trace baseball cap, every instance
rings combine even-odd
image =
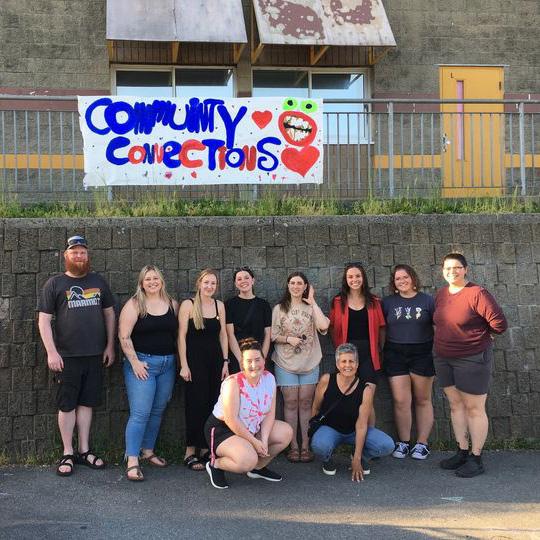
[[[75,235],[70,237],[67,241],[66,250],[68,250],[75,247],[80,246],[87,248],[88,248],[87,242],[85,237],[80,235]]]

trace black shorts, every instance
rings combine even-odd
[[[383,353],[384,357],[383,368],[388,377],[413,374],[426,377],[431,377],[435,375],[433,356],[432,352],[433,342],[429,342],[416,344],[403,344],[391,342],[386,342]]]
[[[439,385],[444,388],[454,386],[462,392],[474,395],[483,395],[488,393],[492,375],[493,363],[493,349],[491,344],[486,350],[478,354],[465,357],[455,358],[449,358],[436,356],[435,363],[437,376]]]
[[[78,357],[67,357],[63,358],[64,368],[62,372],[56,373],[55,377],[58,384],[57,401],[58,409],[63,412],[69,412],[73,410],[78,406],[95,407],[101,405],[103,370],[102,355],[98,356]]]
[[[204,427],[205,437],[212,456],[215,456],[215,452],[216,450],[222,442],[235,435],[235,433],[229,428],[225,422],[217,418],[212,413],[207,420]]]

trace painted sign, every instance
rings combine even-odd
[[[254,98],[218,99],[212,98],[162,99],[115,96],[80,96],[78,104],[84,147],[85,186],[124,185],[146,185],[257,184],[322,183],[323,161],[323,123],[322,100],[283,98]]]

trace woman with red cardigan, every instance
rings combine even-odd
[[[377,384],[377,374],[381,369],[380,350],[384,342],[385,328],[385,321],[379,298],[371,294],[366,273],[361,264],[357,263],[348,263],[344,269],[340,294],[333,298],[330,315],[330,324],[332,339],[335,347],[347,342],[355,345],[358,351],[359,365],[358,374],[364,379]]]

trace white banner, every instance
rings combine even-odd
[[[167,99],[115,96],[80,96],[78,104],[84,147],[85,186],[146,185],[257,184],[322,183],[323,161],[323,125],[322,100],[287,98],[242,98],[221,100],[213,98]]]

